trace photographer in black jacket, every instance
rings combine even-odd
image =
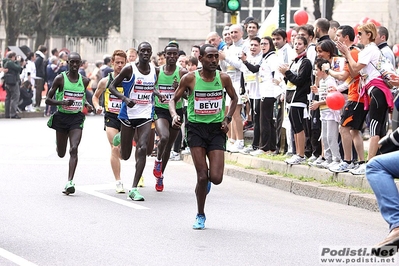
[[[20,99],[18,107],[20,110],[25,111],[26,106],[32,104],[32,99],[33,95],[32,86],[31,82],[28,80],[24,82],[20,88]],[[28,76],[30,76],[30,73],[28,73]]]
[[[38,47],[38,51],[35,52],[36,56],[35,64],[36,66],[36,76],[35,83],[36,87],[35,100],[35,108],[39,108],[41,103],[42,97],[42,91],[44,90],[44,86],[46,79],[46,69],[47,63],[45,59],[45,54],[47,53],[47,49],[45,45],[41,45]]]
[[[15,52],[11,51],[7,53],[7,57],[4,61],[4,67],[8,70],[4,77],[4,83],[6,92],[5,111],[5,118],[21,119],[17,114],[18,106],[20,95],[20,90],[19,88],[20,80],[19,76],[21,72],[20,60],[18,60]]]

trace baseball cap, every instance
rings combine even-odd
[[[179,45],[177,41],[173,40],[169,42],[168,45],[175,45],[178,49],[179,47]]]
[[[248,17],[244,20],[244,25],[248,24],[250,21],[255,20],[254,17],[250,16]]]

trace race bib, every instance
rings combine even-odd
[[[64,91],[64,95],[63,100],[72,100],[74,101],[72,105],[68,106],[64,105],[62,108],[69,111],[79,111],[83,109],[83,102],[84,92],[78,92]]]
[[[221,91],[211,91],[207,92],[195,91],[194,100],[194,110],[195,114],[202,115],[209,115],[218,114],[222,110],[223,98],[223,90],[219,90]]]

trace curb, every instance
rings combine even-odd
[[[333,202],[364,209],[375,212],[379,211],[376,199],[373,194],[368,194],[353,190],[325,185],[315,182],[307,182],[295,179],[274,175],[267,174],[258,170],[254,170],[261,168],[274,170],[283,173],[287,173],[299,176],[312,177],[319,181],[329,180],[332,176],[334,181],[342,181],[345,185],[364,188],[370,188],[364,176],[354,176],[350,174],[340,174],[334,173],[321,169],[317,169],[302,165],[290,166],[283,162],[257,158],[255,157],[233,153],[225,152],[225,161],[230,161],[239,163],[255,169],[245,169],[241,167],[225,164],[224,174],[239,179],[264,185],[298,195]],[[191,155],[182,155],[183,161],[193,164]]]

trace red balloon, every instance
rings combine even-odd
[[[287,42],[291,42],[291,37],[293,29],[289,29],[286,33],[287,33]]]
[[[356,26],[353,27],[355,34],[356,37],[358,33],[358,27],[361,25],[358,23],[354,25]]]
[[[359,24],[364,24],[370,19],[367,17],[365,17],[361,19]]]
[[[372,23],[377,27],[381,26],[381,24],[377,21],[373,19],[368,19],[367,22],[371,22]]]
[[[395,56],[399,56],[399,44],[395,44],[392,49]]]
[[[300,26],[303,25],[305,25],[308,21],[308,15],[306,11],[304,10],[297,10],[294,14],[293,18],[294,18],[295,23]]]
[[[338,91],[334,91],[327,94],[326,101],[328,107],[333,110],[340,110],[345,104],[345,99],[343,95],[339,92]]]

